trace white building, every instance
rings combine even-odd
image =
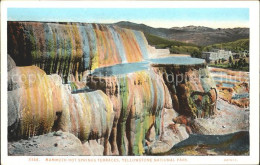
[[[202,52],[202,58],[206,59],[206,61],[213,61],[217,60],[222,59],[228,60],[231,55],[232,57],[232,52],[230,51],[221,50],[217,49],[215,49],[211,52]]]

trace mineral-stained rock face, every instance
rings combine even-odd
[[[152,64],[154,71],[162,77],[163,77],[164,81],[168,88],[172,99],[172,103],[173,107],[176,111],[182,115],[190,116],[195,118],[198,117],[208,117],[214,114],[215,109],[216,105],[215,106],[217,95],[217,91],[216,91],[214,82],[211,77],[205,64],[187,65],[156,64]]]
[[[98,140],[98,139],[102,140],[102,145],[106,149],[104,154],[108,154],[108,140],[112,128],[114,117],[113,107],[111,102],[107,96],[101,91],[93,91],[93,92],[73,94],[67,96],[63,96],[64,101],[63,110],[61,115],[59,121],[57,121],[57,128],[70,132],[77,136],[81,141],[94,140]]]
[[[57,75],[47,75],[38,68],[33,66],[30,67],[17,67],[15,73],[22,73],[25,75],[30,75],[31,72],[37,78],[32,80],[36,82],[28,83],[24,83],[31,81],[30,76],[24,76],[23,81],[25,82],[19,82],[18,87],[13,90],[8,92],[8,116],[9,138],[14,138],[29,137],[34,135],[38,135],[61,129],[72,133],[82,141],[86,141],[90,139],[98,139],[103,138],[103,142],[106,147],[113,123],[114,116],[113,107],[111,102],[107,96],[101,91],[94,91],[86,93],[82,93],[72,94],[68,87],[68,86],[61,84],[61,78]],[[12,77],[13,72],[10,72],[8,76]],[[18,79],[21,78],[17,74]]]
[[[26,67],[15,67],[8,72],[8,91],[11,91],[22,87],[24,88],[28,88],[33,86],[37,86],[42,85],[38,83],[40,82],[44,82],[45,81],[41,81],[45,78],[47,78],[47,76],[45,72],[39,68],[34,66],[28,66]]]
[[[161,131],[160,138],[153,141],[148,145],[146,153],[151,154],[162,154],[168,151],[176,144],[183,140],[187,139],[189,136],[187,132],[184,124],[181,125],[174,122],[173,123],[173,119],[177,117],[179,115],[173,109],[169,109],[165,108],[162,110],[161,121]]]
[[[16,64],[9,54],[7,56],[7,71],[9,71],[17,66],[16,65]]]
[[[224,100],[227,101],[232,104],[236,105],[240,107],[249,107],[250,100],[249,97],[249,72],[236,71],[228,70],[230,69],[215,68],[211,68],[209,69],[212,74],[214,80],[215,80],[217,88],[219,93],[219,97]]]
[[[63,76],[66,80],[68,75],[71,73],[78,79],[78,73],[81,73],[87,69],[91,69],[92,70],[99,67],[113,65],[128,62],[136,62],[148,58],[148,44],[143,33],[134,30],[124,29],[114,26],[98,24],[76,23],[51,23],[29,22],[8,22],[8,51],[18,66],[36,65],[42,69],[48,74],[52,73],[56,73]]]
[[[31,136],[35,134],[40,134],[45,133],[51,131],[55,118],[56,111],[62,110],[61,107],[57,107],[58,103],[55,94],[57,94],[55,85],[53,83],[43,71],[33,66],[27,67],[18,67],[11,70],[8,74],[9,80],[8,82],[10,91],[8,91],[8,124],[10,127],[9,131],[12,131],[16,137],[24,137]]]
[[[71,147],[78,147],[81,154],[72,149],[68,155],[130,155],[161,154],[167,152],[176,144],[189,136],[187,132],[191,133],[188,120],[195,118],[206,117],[214,114],[216,98],[216,92],[213,81],[209,75],[204,60],[191,58],[162,58],[158,61],[149,57],[153,57],[143,33],[136,31],[108,25],[79,23],[51,23],[29,22],[8,22],[8,64],[8,139],[14,144],[9,147],[9,154],[16,155],[15,151],[24,152],[25,155],[31,155],[30,151],[16,141],[23,138],[31,144],[30,136],[36,136],[44,140],[45,147],[50,147],[50,151],[55,151],[53,155],[60,155],[67,154],[63,151],[66,142],[70,143],[75,142]],[[47,153],[41,148],[35,153],[40,155]],[[69,139],[65,139],[63,144],[63,136],[53,137],[64,133]],[[58,143],[51,146],[46,144],[49,139],[52,144],[57,139]],[[192,62],[188,64],[180,64],[188,61]],[[17,64],[13,62],[12,57]]]
[[[171,108],[172,106],[168,91],[162,79],[152,71],[144,70],[140,70],[135,72],[124,74],[118,74],[106,76],[107,75],[99,76],[89,76],[87,80],[87,87],[94,89],[100,89],[106,93],[110,98],[114,106],[115,116],[113,128],[111,135],[112,152],[116,154],[118,149],[120,155],[141,155],[145,152],[144,149],[146,136],[149,136],[150,130],[154,125],[155,129],[155,133],[157,136],[160,134],[161,110],[165,107]],[[109,73],[112,68],[103,68]]]

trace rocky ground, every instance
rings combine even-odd
[[[9,142],[8,145],[8,154],[10,155],[23,156],[25,155],[30,156],[64,156],[68,155],[72,156],[91,155],[103,155],[104,147],[101,145],[97,143],[99,142],[95,140],[91,140],[88,142],[82,143],[77,137],[72,134],[67,132],[66,132],[59,131],[50,133],[42,135],[36,136],[35,136],[26,140],[27,139],[22,139],[18,141],[14,142]]]
[[[63,132],[52,132],[54,133],[50,133],[38,136],[35,136],[27,140],[22,139],[16,142],[9,142],[8,147],[9,156],[10,155],[37,155],[35,156],[45,155],[49,156],[54,155],[82,155],[84,152],[84,150],[81,143],[79,139],[72,134]]]
[[[181,155],[192,156],[196,155],[199,156],[212,155],[210,156],[219,155],[249,155],[249,108],[242,108],[231,104],[221,99],[217,99],[217,113],[213,116],[209,118],[198,118],[194,120],[190,121],[191,128],[193,132],[188,139],[184,140],[177,144],[168,152],[162,155]]]
[[[206,119],[199,118],[195,119],[192,125],[193,129],[194,131],[195,129],[195,133],[207,135],[220,135],[237,132],[240,131],[249,131],[249,108],[242,108],[235,105],[230,104],[222,99],[218,99],[217,102],[217,111],[215,115],[209,118],[204,118]]]
[[[174,146],[167,154],[168,155],[177,155],[196,156],[194,155],[201,156],[209,155],[212,156],[219,156],[221,155],[225,156],[230,155],[230,156],[239,155],[249,155],[249,132],[247,131],[240,131],[242,132],[231,133],[233,134],[219,135],[191,135],[188,139],[181,142]]]

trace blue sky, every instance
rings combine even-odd
[[[112,23],[120,21],[129,21],[137,23],[143,23],[155,27],[165,27],[167,28],[177,26],[186,26],[191,25],[212,27],[214,28],[245,27],[249,27],[249,8],[8,8],[8,12],[7,16],[9,21],[62,21],[77,22],[100,23]]]

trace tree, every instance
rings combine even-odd
[[[191,54],[192,57],[201,58],[202,53],[200,52],[202,51],[197,50],[193,50]]]
[[[229,63],[231,63],[232,65],[233,61],[233,56],[230,56],[229,59]]]
[[[231,68],[234,68],[235,67],[233,61],[231,64],[230,62]]]
[[[239,59],[238,64],[238,68],[243,67],[243,60],[241,59]]]
[[[238,68],[239,66],[238,65],[238,61],[235,61],[235,65],[234,68]]]
[[[246,59],[244,57],[242,64],[243,62],[243,67],[247,66]]]

